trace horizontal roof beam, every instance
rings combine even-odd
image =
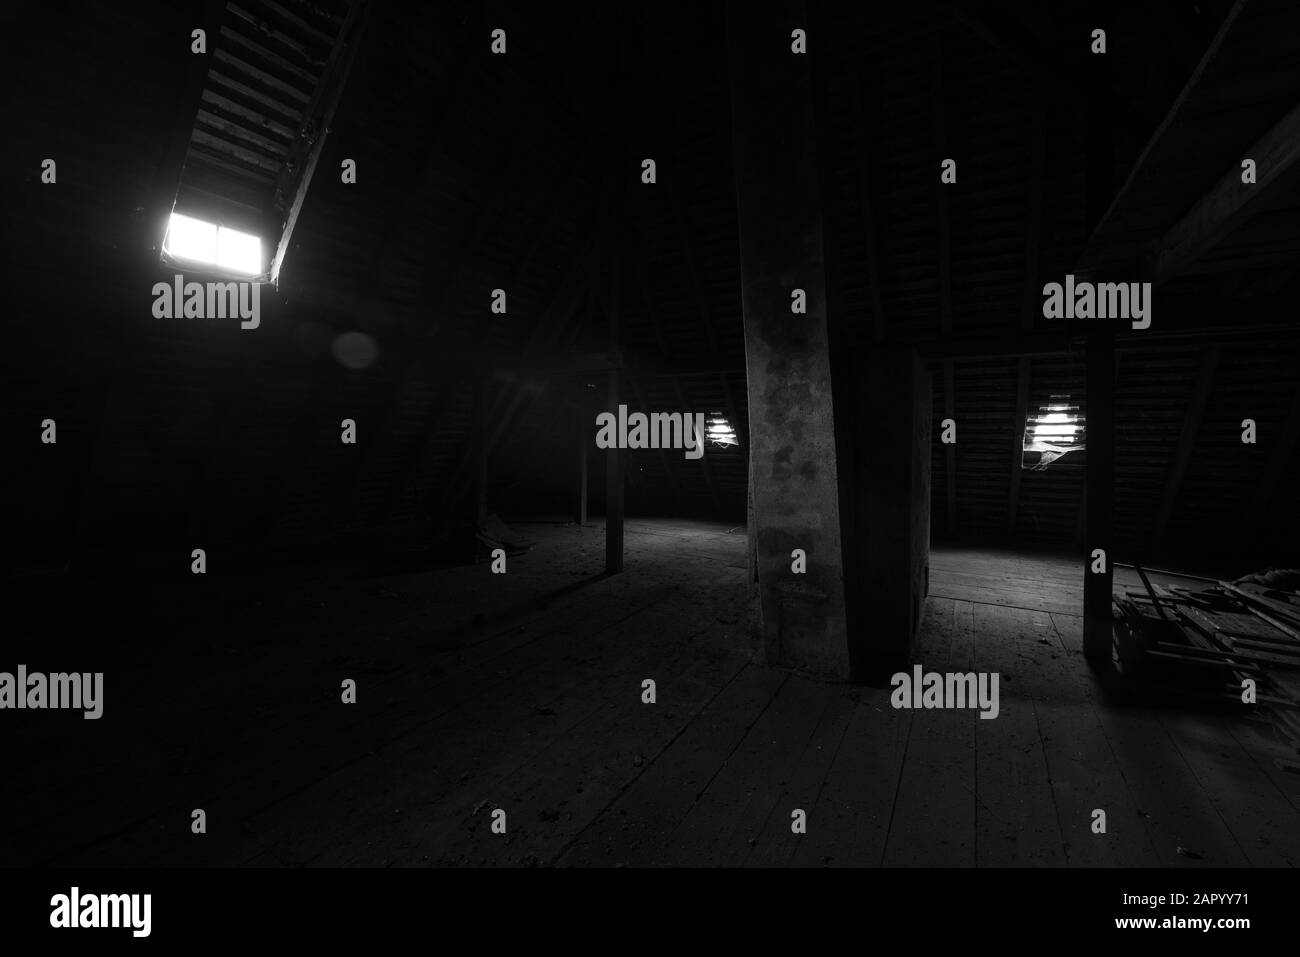
[[[1257,209],[1266,195],[1275,192],[1279,184],[1289,182],[1292,175],[1300,166],[1300,101],[1288,113],[1253,145],[1242,153],[1241,160],[1252,159],[1256,167],[1256,183],[1242,182],[1243,171],[1239,163],[1225,172],[1212,189],[1197,202],[1159,241],[1155,252],[1153,281],[1160,283],[1187,270]]]

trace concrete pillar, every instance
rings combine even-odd
[[[751,551],[757,588],[755,621],[768,660],[838,678],[850,677],[843,578],[826,306],[827,302],[809,56],[791,53],[791,30],[807,27],[801,4],[786,4],[787,17],[754,17],[744,4],[732,2],[728,14],[729,47],[750,429]],[[805,550],[807,573],[792,573],[793,549]],[[792,291],[803,289],[807,313],[792,314]]]

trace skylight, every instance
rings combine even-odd
[[[1022,468],[1042,469],[1070,452],[1083,449],[1085,445],[1085,422],[1077,403],[1072,402],[1070,395],[1052,395],[1048,403],[1027,416],[1025,431],[1022,444]]]
[[[710,445],[722,447],[738,446],[738,437],[733,427],[720,412],[712,412],[706,417],[705,424],[706,439]]]
[[[214,266],[220,270],[247,275],[257,275],[264,271],[260,238],[255,235],[173,212],[171,216],[163,248],[168,257]]]

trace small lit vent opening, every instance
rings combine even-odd
[[[706,438],[709,445],[721,447],[738,446],[739,442],[735,430],[722,413],[718,412],[711,412],[706,416],[705,423]]]
[[[255,276],[264,272],[261,239],[255,235],[173,212],[171,216],[163,246],[164,255],[172,261],[193,263],[212,266],[221,271],[248,276]]]
[[[1052,395],[1048,404],[1041,406],[1027,417],[1023,443],[1022,468],[1040,470],[1070,454],[1085,449],[1085,421],[1078,404],[1071,401],[1070,395]]]

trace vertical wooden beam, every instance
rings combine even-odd
[[[1113,634],[1112,600],[1114,551],[1113,526],[1114,486],[1114,420],[1117,367],[1114,324],[1107,322],[1090,329],[1085,348],[1086,434],[1085,500],[1086,519],[1083,550],[1084,602],[1083,652],[1093,665],[1108,666],[1112,656]],[[1085,143],[1085,238],[1093,233],[1114,196],[1113,183],[1114,170],[1111,56],[1086,56],[1087,64],[1081,64],[1083,74],[1088,77],[1084,116]],[[1094,551],[1101,549],[1106,557],[1101,572],[1092,572]],[[1110,4],[1104,4],[1099,16],[1109,12]],[[1082,41],[1077,56],[1084,59]]]
[[[575,502],[574,522],[581,526],[586,524],[588,508],[588,487],[589,473],[588,460],[589,448],[592,442],[590,406],[587,396],[587,391],[584,387],[580,392],[575,418],[577,427],[578,479]]]
[[[614,42],[596,45],[599,69],[604,81],[592,88],[589,104],[593,121],[601,117],[592,153],[597,167],[596,268],[592,290],[595,319],[603,309],[606,316],[606,349],[612,354],[622,352],[623,337],[622,308],[623,275],[628,257],[629,236],[623,221],[626,205],[623,194],[637,178],[627,155],[624,124],[629,111],[635,113],[637,105],[624,78],[624,57],[628,52],[622,30],[610,29]],[[605,460],[606,574],[617,574],[624,569],[625,472],[626,462],[624,452],[617,447],[601,450]],[[621,398],[620,371],[614,368],[607,373],[606,410],[616,415]],[[613,27],[603,12],[589,23],[595,31]]]
[[[616,447],[605,450],[606,462],[606,575],[622,572],[624,565],[625,475],[625,462],[622,450]],[[619,373],[612,369],[607,375],[607,409],[616,412],[619,404]]]
[[[946,532],[950,534],[956,531],[957,525],[956,448],[954,444],[946,444],[944,448],[945,460]],[[955,419],[955,381],[954,364],[952,360],[948,360],[943,363],[944,397],[944,418]]]
[[[854,465],[849,508],[842,507],[845,546],[845,581],[850,595],[859,600],[849,603],[851,634],[858,635],[853,644],[854,672],[861,680],[884,683],[900,669],[911,667],[912,638],[922,613],[929,548],[930,487],[929,466],[932,456],[932,388],[929,375],[911,345],[890,343],[854,351],[851,383],[854,411],[850,448],[865,451]]]
[[[1086,466],[1087,500],[1087,526],[1084,548],[1084,629],[1083,648],[1085,656],[1096,663],[1109,663],[1111,656],[1113,629],[1111,605],[1114,555],[1113,520],[1114,486],[1114,410],[1115,368],[1114,325],[1105,324],[1091,331],[1086,346],[1087,455]],[[1105,553],[1105,560],[1101,571],[1093,571],[1095,551],[1099,549]]]
[[[1021,488],[1023,449],[1023,438],[1026,425],[1030,374],[1030,356],[1019,357],[1017,372],[1017,388],[1011,448],[1010,479],[1007,525],[1007,538],[1014,538],[1016,533],[1019,497]]]
[[[1180,436],[1170,465],[1155,522],[1152,552],[1159,552],[1164,543],[1176,501],[1189,464],[1207,405],[1220,356],[1220,350],[1216,347],[1209,347],[1202,353],[1194,382],[1192,386]]]
[[[1085,470],[1085,474],[1080,484],[1080,497],[1078,505],[1078,515],[1074,535],[1075,544],[1082,549],[1087,539],[1087,479]]]

